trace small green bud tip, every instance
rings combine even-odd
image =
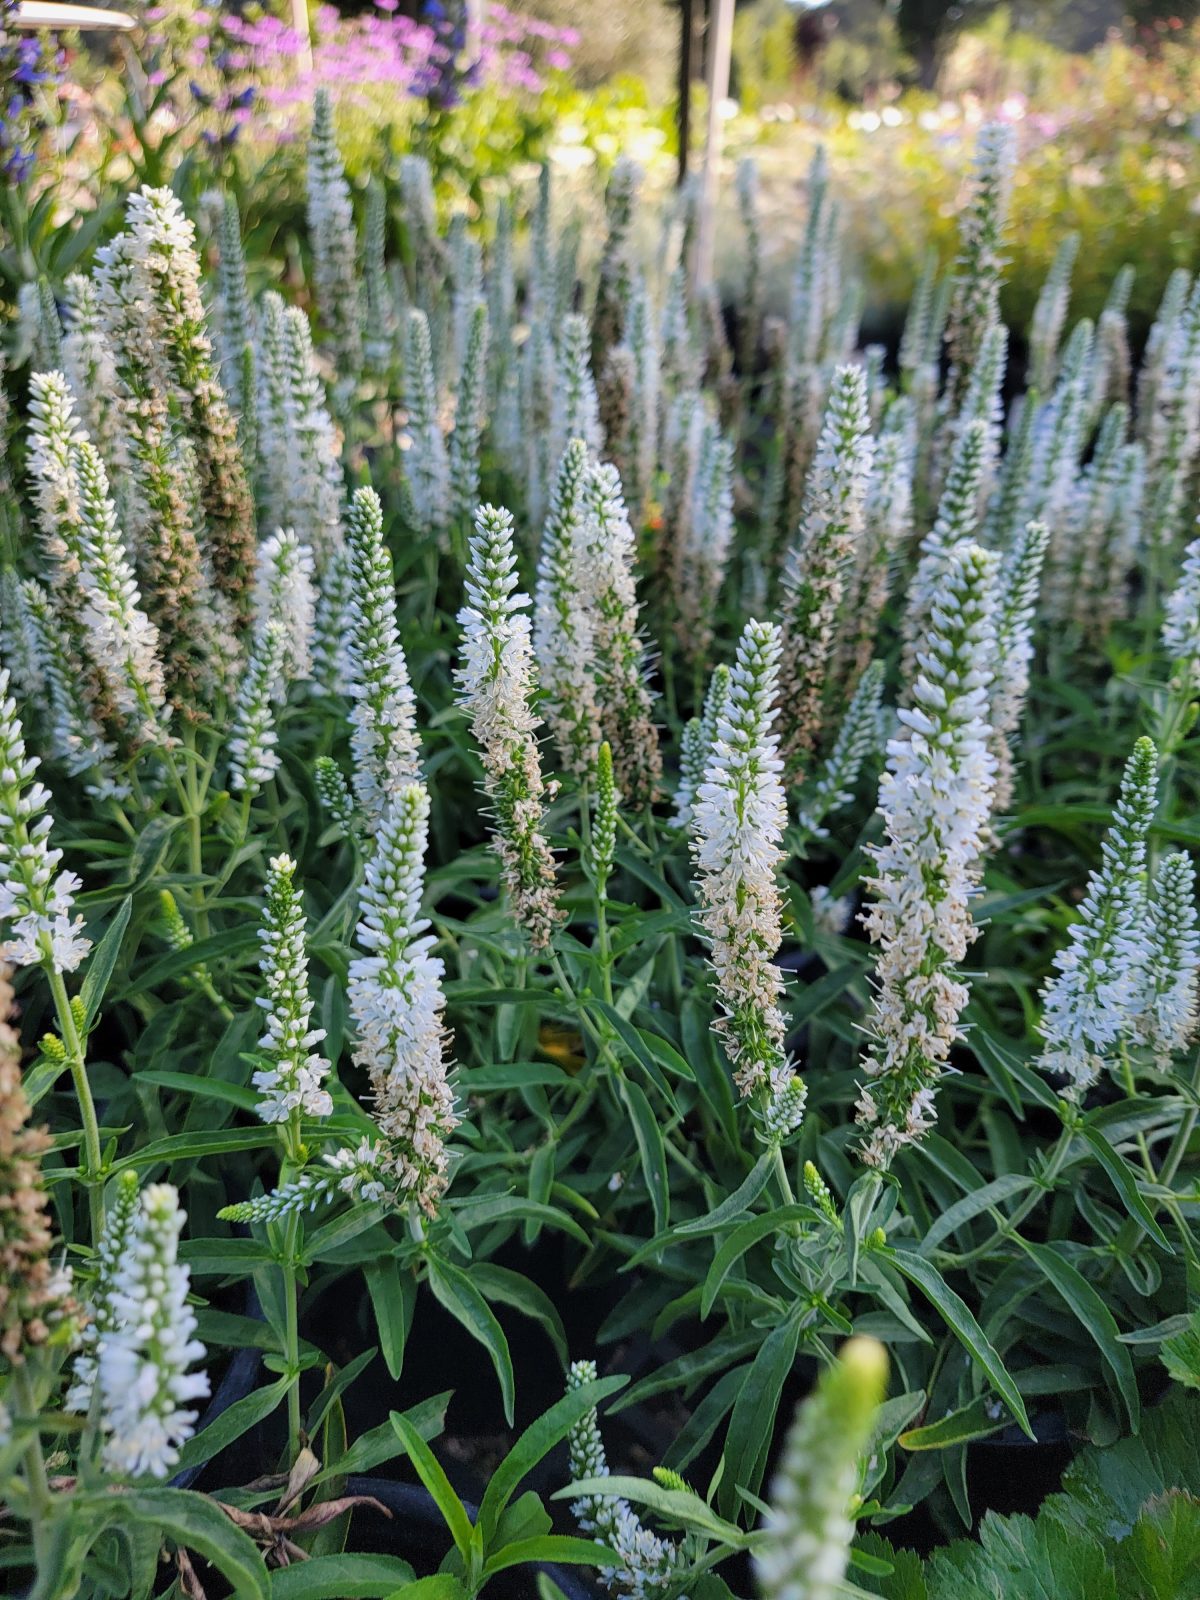
[[[888,1374],[888,1358],[885,1348],[878,1340],[865,1336],[855,1336],[848,1340],[838,1351],[838,1364],[846,1378],[854,1384],[864,1399],[873,1407],[879,1404],[885,1392]]]
[[[45,1034],[40,1041],[40,1047],[43,1055],[52,1060],[58,1062],[66,1061],[66,1051],[60,1039],[55,1034]]]
[[[871,1248],[879,1249],[886,1246],[887,1238],[885,1230],[881,1227],[876,1227],[869,1236],[868,1243]]]
[[[688,1485],[681,1475],[671,1469],[659,1466],[652,1469],[652,1476],[659,1485],[669,1490],[688,1492]]]
[[[72,1016],[77,1028],[82,1031],[86,1028],[87,1015],[85,1005],[80,995],[71,996],[70,1005]]]

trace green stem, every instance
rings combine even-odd
[[[14,1396],[22,1414],[33,1422],[34,1426],[22,1459],[24,1477],[29,1500],[29,1517],[38,1574],[48,1573],[48,1539],[53,1511],[53,1498],[50,1490],[42,1451],[38,1418],[39,1407],[27,1365],[15,1365],[12,1372]]]
[[[87,1074],[83,1046],[63,976],[54,966],[48,950],[45,957],[45,967],[82,1121],[86,1162],[84,1180],[88,1193],[92,1245],[97,1245],[103,1232],[104,1216],[102,1185],[102,1156],[98,1118]]]

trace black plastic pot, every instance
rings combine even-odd
[[[348,1494],[373,1496],[392,1513],[391,1521],[367,1509],[356,1513],[354,1549],[383,1554],[393,1554],[433,1572],[450,1546],[450,1537],[444,1519],[430,1495],[421,1487],[375,1476],[351,1476],[347,1481]],[[499,1574],[488,1583],[485,1593],[489,1600],[528,1600],[532,1591],[530,1571],[543,1572],[557,1585],[567,1600],[596,1600],[605,1592],[579,1569],[547,1563],[531,1568],[516,1568]],[[474,1523],[479,1509],[469,1502],[463,1502],[468,1516]]]

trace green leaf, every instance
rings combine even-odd
[[[469,1600],[468,1593],[459,1578],[449,1574],[436,1574],[419,1579],[389,1595],[386,1600]]]
[[[514,1411],[514,1383],[510,1351],[503,1331],[480,1291],[465,1272],[438,1256],[430,1255],[428,1261],[430,1287],[438,1300],[487,1350],[495,1368],[500,1385],[506,1420],[512,1427]]]
[[[486,1195],[459,1203],[453,1208],[456,1221],[466,1231],[483,1226],[517,1219],[532,1219],[565,1232],[586,1247],[592,1244],[589,1236],[573,1217],[555,1207],[537,1202],[521,1195]]]
[[[1119,1600],[1109,1552],[1083,1539],[1050,1516],[1041,1516],[1035,1522],[1025,1517],[1001,1517],[986,1515],[979,1529],[979,1542],[958,1541],[934,1553],[927,1572],[930,1600],[1044,1600]]]
[[[992,1385],[1028,1437],[1035,1438],[1021,1397],[1011,1376],[965,1302],[948,1286],[940,1274],[924,1257],[910,1250],[896,1247],[879,1251],[881,1258],[888,1260],[927,1297]]]
[[[695,1492],[667,1489],[650,1480],[616,1474],[609,1476],[579,1480],[556,1492],[551,1498],[558,1500],[592,1496],[622,1499],[645,1506],[670,1523],[706,1535],[727,1545],[733,1550],[745,1549],[750,1537],[734,1524],[721,1517]]]
[[[988,1436],[1005,1428],[1008,1420],[1004,1414],[996,1415],[998,1407],[989,1397],[980,1397],[950,1415],[930,1424],[900,1433],[898,1442],[906,1449],[912,1451],[944,1449]]]
[[[507,1568],[534,1562],[552,1562],[564,1565],[570,1564],[600,1567],[616,1565],[616,1559],[613,1552],[603,1544],[572,1536],[548,1534],[510,1544],[488,1559],[483,1569],[484,1576],[488,1577]]]
[[[117,961],[132,911],[132,897],[127,895],[90,958],[80,989],[80,995],[86,1018],[85,1031],[90,1032],[98,1013]]]
[[[1200,1592],[1200,1501],[1179,1490],[1148,1500],[1128,1539],[1119,1544],[1116,1554],[1118,1588],[1123,1597],[1136,1595],[1139,1600],[1194,1600]]]
[[[416,1296],[416,1286],[411,1273],[402,1270],[395,1258],[385,1257],[365,1264],[364,1273],[379,1335],[380,1346],[389,1374],[394,1381],[400,1378],[403,1366],[405,1346],[412,1319]]]
[[[1130,1351],[1119,1340],[1119,1330],[1114,1318],[1098,1292],[1060,1253],[1054,1245],[1034,1244],[1015,1234],[1017,1242],[1063,1299],[1099,1349],[1102,1358],[1112,1373],[1126,1408],[1132,1432],[1137,1434],[1140,1418],[1140,1403]]]
[[[86,1519],[90,1513],[103,1520],[135,1522],[155,1526],[161,1538],[197,1554],[213,1564],[231,1584],[239,1600],[270,1600],[271,1582],[259,1550],[247,1534],[236,1528],[216,1504],[203,1495],[186,1490],[140,1485],[127,1495],[115,1496],[99,1493],[76,1494],[74,1505],[77,1514]]]
[[[652,1205],[656,1232],[660,1232],[669,1225],[669,1183],[665,1149],[660,1126],[641,1087],[624,1077],[619,1082],[619,1091],[631,1118],[643,1173]]]
[[[229,1104],[252,1113],[262,1097],[259,1092],[246,1087],[227,1083],[209,1076],[201,1076],[162,1070],[138,1070],[135,1075],[137,1083],[172,1089],[188,1095]]]
[[[931,1255],[940,1243],[977,1216],[1032,1186],[1033,1179],[1019,1174],[1007,1174],[985,1185],[952,1204],[939,1214],[919,1246],[921,1255]]]
[[[624,1387],[628,1381],[625,1376],[613,1376],[586,1383],[568,1392],[528,1427],[492,1475],[480,1506],[479,1523],[487,1547],[504,1510],[521,1481],[570,1430],[579,1421],[609,1395]]]
[[[774,1153],[768,1149],[759,1158],[742,1184],[709,1214],[676,1227],[676,1235],[691,1235],[716,1231],[748,1209],[767,1185],[774,1167]]]
[[[1134,1174],[1130,1166],[1095,1127],[1085,1123],[1078,1128],[1080,1134],[1093,1150],[1116,1190],[1129,1214],[1150,1237],[1168,1254],[1174,1254],[1173,1248],[1138,1189]]]
[[[817,1220],[818,1214],[811,1206],[794,1204],[752,1217],[734,1229],[726,1238],[715,1256],[704,1281],[701,1300],[701,1318],[706,1318],[730,1270],[747,1251],[764,1238],[780,1234],[792,1222]]]
[[[433,1453],[412,1424],[400,1413],[392,1412],[389,1419],[421,1480],[442,1513],[455,1545],[464,1562],[468,1562],[475,1539],[475,1532],[466,1511]]]
[[[475,1262],[471,1270],[472,1279],[486,1299],[510,1306],[541,1325],[550,1338],[564,1368],[569,1358],[566,1335],[559,1312],[547,1294],[531,1281],[516,1271],[489,1263]]]
[[[192,1132],[156,1140],[112,1165],[113,1174],[128,1168],[141,1169],[160,1163],[174,1163],[182,1160],[232,1152],[253,1150],[276,1145],[279,1137],[274,1129],[264,1127]]]
[[[740,1504],[739,1489],[756,1496],[761,1485],[784,1383],[794,1363],[800,1334],[799,1317],[792,1315],[771,1331],[761,1345],[734,1405],[725,1443],[725,1477],[718,1494],[718,1502],[724,1515],[731,1515]]]
[[[406,1562],[392,1555],[342,1553],[320,1556],[279,1569],[272,1574],[271,1600],[381,1600],[394,1592],[397,1584],[410,1584],[406,1592],[411,1593],[412,1567]]]
[[[1200,1311],[1192,1313],[1186,1327],[1168,1338],[1161,1347],[1160,1356],[1169,1374],[1175,1381],[1188,1388],[1200,1390]]]
[[[181,1451],[177,1470],[183,1471],[206,1463],[274,1411],[286,1396],[290,1380],[285,1377],[227,1407],[207,1426],[186,1442]]]

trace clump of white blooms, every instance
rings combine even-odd
[[[853,913],[854,901],[852,896],[835,897],[829,885],[816,885],[810,892],[810,905],[814,928],[818,932],[828,937],[840,936],[846,931]]]
[[[210,1393],[207,1374],[188,1370],[205,1355],[205,1346],[195,1337],[197,1318],[188,1303],[189,1270],[178,1261],[178,1245],[185,1218],[174,1186],[162,1182],[146,1188],[128,1246],[115,1267],[109,1299],[109,1326],[98,1334],[96,1362],[106,1439],[105,1459],[110,1468],[125,1475],[165,1478],[178,1461],[180,1448],[192,1434],[198,1413],[187,1403]]]
[[[781,617],[783,661],[781,679],[785,751],[799,760],[812,753],[820,731],[829,654],[845,585],[846,571],[863,530],[865,502],[873,455],[866,384],[862,369],[846,365],[836,372],[805,495],[799,532],[784,569]]]
[[[1169,1072],[1173,1057],[1188,1046],[1195,1035],[1197,1023],[1197,989],[1200,942],[1194,896],[1196,876],[1189,856],[1176,852],[1164,860],[1153,881],[1146,931],[1148,949],[1145,964],[1142,1009],[1135,1023],[1136,1036],[1150,1047],[1157,1069]]]
[[[545,948],[561,915],[557,902],[554,861],[544,834],[543,808],[546,796],[535,736],[539,721],[530,707],[534,681],[530,621],[523,613],[532,602],[519,591],[510,512],[485,505],[477,513],[465,583],[467,603],[457,616],[463,630],[462,661],[455,674],[460,702],[468,712],[484,766],[486,792],[496,808],[495,844],[516,920],[525,929],[534,949]]]
[[[888,746],[888,769],[880,783],[879,809],[886,828],[886,843],[870,849],[876,872],[866,881],[876,901],[862,919],[872,941],[880,946],[875,975],[876,991],[869,1029],[873,1041],[863,1064],[869,1078],[860,1091],[857,1120],[866,1133],[859,1153],[868,1165],[886,1167],[899,1149],[920,1139],[935,1123],[935,1089],[945,1071],[969,988],[955,973],[976,933],[969,907],[992,801],[995,761],[989,749],[988,691],[995,662],[997,556],[969,544],[952,550],[932,604],[926,649],[917,652],[918,673],[910,708],[900,712],[904,730]]]
[[[572,1502],[571,1509],[581,1530],[604,1544],[618,1557],[619,1566],[601,1569],[601,1578],[608,1591],[619,1600],[647,1600],[666,1594],[678,1578],[679,1548],[673,1543],[661,1538],[645,1527],[627,1501],[617,1496],[591,1492]],[[568,1437],[569,1469],[573,1481],[582,1482],[610,1476],[596,1411],[594,1407],[572,1426]],[[597,1370],[594,1361],[574,1361],[568,1369],[567,1388],[570,1393],[596,1380]]]
[[[372,1142],[364,1137],[356,1147],[343,1147],[325,1154],[319,1166],[310,1166],[294,1179],[254,1198],[224,1206],[217,1214],[221,1220],[258,1225],[313,1211],[340,1196],[370,1204],[394,1203],[404,1195],[401,1185],[403,1173],[386,1141]]]
[[[348,693],[354,704],[351,714],[354,792],[366,818],[374,824],[381,819],[394,794],[420,776],[415,699],[399,634],[390,559],[384,539],[382,505],[376,493],[365,486],[354,493],[347,522],[348,590],[345,606],[345,651],[349,673]]]
[[[780,650],[779,630],[773,624],[750,621],[743,630],[724,705],[719,712],[704,777],[691,806],[691,847],[696,866],[700,925],[709,943],[722,1015],[717,1025],[743,1097],[757,1099],[767,1120],[782,1106],[799,1122],[803,1107],[795,1102],[797,1078],[785,1051],[785,1023],[780,1007],[783,979],[773,959],[781,942],[781,897],[777,876],[786,817],[778,739],[774,729]]]
[[[1043,1013],[1040,1029],[1045,1045],[1039,1062],[1044,1071],[1065,1075],[1070,1096],[1081,1097],[1111,1061],[1139,1006],[1149,952],[1144,915],[1144,882],[1146,842],[1157,799],[1157,752],[1150,738],[1140,738],[1126,766],[1113,823],[1102,844],[1101,866],[1092,872],[1066,947],[1054,956],[1055,973],[1042,989]]]
[[[860,1336],[845,1343],[834,1364],[823,1373],[813,1394],[802,1403],[785,1445],[764,1527],[772,1536],[756,1547],[754,1560],[763,1600],[831,1600],[845,1592],[843,1584],[855,1529],[852,1508],[878,1408],[884,1397],[888,1360],[882,1344]]]
[[[305,917],[294,879],[297,864],[289,857],[281,854],[270,861],[265,894],[265,905],[259,937],[262,946],[260,969],[268,992],[256,1001],[265,1013],[267,1026],[257,1045],[269,1063],[255,1071],[251,1083],[264,1095],[255,1108],[266,1123],[282,1123],[297,1115],[320,1118],[332,1114],[333,1102],[323,1085],[331,1064],[313,1049],[325,1038],[325,1030],[310,1027],[313,1004],[309,991]]]
[[[113,1290],[118,1272],[130,1249],[139,1218],[140,1196],[136,1172],[126,1168],[115,1180],[113,1201],[109,1207],[95,1255],[94,1275],[89,1296],[89,1316],[81,1336],[81,1348],[73,1364],[73,1380],[64,1400],[65,1410],[85,1415],[90,1407],[97,1375],[97,1351],[101,1338],[116,1327]]]
[[[600,739],[594,675],[594,622],[579,580],[584,521],[582,492],[589,465],[587,447],[580,438],[569,442],[558,465],[542,538],[533,616],[533,643],[547,721],[566,769],[584,782],[593,772]]]
[[[339,378],[344,381],[356,379],[363,361],[356,270],[357,238],[349,189],[335,135],[331,102],[327,91],[321,87],[315,93],[307,165],[307,224],[313,259],[313,286],[320,318],[326,332]]]
[[[313,578],[314,562],[312,553],[291,528],[278,530],[260,545],[257,557],[254,602],[255,628],[259,635],[274,621],[284,629],[283,673],[288,681],[302,681],[311,677],[313,671],[312,644],[315,623],[316,593]]]
[[[158,658],[158,632],[142,610],[141,597],[120,534],[105,467],[96,449],[76,423],[72,398],[62,373],[37,373],[31,377],[29,462],[40,516],[43,547],[51,563],[51,579],[61,593],[61,625],[73,636],[95,682],[94,695],[101,698],[97,710],[108,710],[136,742],[155,738],[165,695],[162,666]]]
[[[387,1143],[380,1161],[393,1187],[431,1216],[447,1183],[448,1163],[445,1140],[458,1123],[444,1060],[442,961],[431,954],[434,939],[421,912],[430,799],[423,786],[410,783],[398,790],[381,822],[361,894],[357,941],[365,952],[351,963],[348,995],[359,1039],[353,1059],[369,1073],[376,1121]]]
[[[1200,692],[1200,537],[1185,547],[1180,580],[1167,599],[1162,630],[1163,646],[1173,669],[1173,684],[1182,691],[1190,694]]]
[[[40,762],[26,753],[23,732],[14,701],[9,694],[9,673],[0,669],[0,920],[9,925],[11,936],[0,945],[0,960],[19,966],[43,964],[59,973],[75,971],[92,946],[82,934],[83,917],[72,915],[74,897],[82,882],[73,872],[57,870],[63,852],[49,845],[52,821],[46,809],[51,797],[47,788],[33,778]]]

